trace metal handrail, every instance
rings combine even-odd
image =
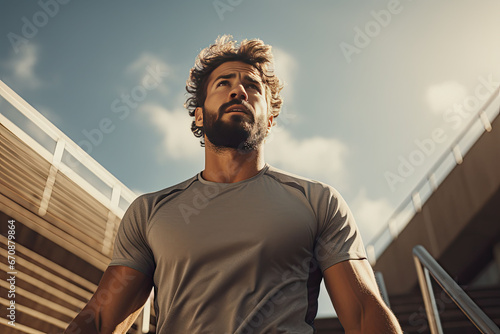
[[[477,305],[450,276],[427,251],[423,246],[418,245],[413,248],[413,255],[417,271],[420,286],[423,296],[425,307],[430,328],[432,334],[443,333],[430,279],[430,274],[440,286],[462,311],[477,328],[481,333],[494,334],[500,334],[500,329]]]
[[[463,129],[452,142],[447,150],[439,157],[426,174],[417,184],[413,189],[408,196],[406,196],[390,217],[383,228],[371,239],[367,245],[367,250],[369,253],[369,260],[373,266],[376,262],[377,258],[398,235],[401,231],[411,219],[415,213],[419,212],[426,199],[421,198],[421,192],[424,191],[427,185],[430,187],[432,193],[436,190],[440,182],[435,179],[435,175],[436,171],[443,167],[450,155],[454,157],[456,164],[460,164],[467,150],[461,150],[459,144],[472,131],[474,126],[479,122],[484,126],[484,130],[488,132],[491,131],[491,122],[500,115],[500,109],[496,108],[490,117],[486,113],[487,109],[490,108],[500,95],[500,87],[499,85],[485,103],[480,107],[476,113],[476,117],[472,117]],[[413,204],[412,212],[409,218],[402,218],[403,224],[398,222],[402,215],[405,215],[405,210]],[[389,233],[389,241],[380,246],[378,244],[386,238],[387,233]],[[460,161],[456,160],[460,157]]]

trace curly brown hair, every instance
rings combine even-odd
[[[186,90],[189,96],[184,105],[188,109],[190,117],[194,117],[196,107],[203,107],[206,97],[206,90],[209,76],[217,67],[226,62],[231,61],[239,61],[244,62],[253,66],[259,71],[262,80],[266,88],[266,98],[268,105],[268,110],[275,118],[279,115],[283,101],[280,92],[283,86],[278,78],[274,73],[274,60],[271,50],[271,46],[265,44],[259,39],[243,40],[238,46],[231,35],[224,35],[218,37],[214,43],[200,52],[196,58],[194,67],[190,69],[190,74],[186,84]],[[191,129],[195,137],[201,137],[200,142],[204,147],[204,131],[202,127],[197,127],[194,120],[191,125]]]

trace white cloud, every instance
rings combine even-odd
[[[170,72],[170,68],[167,63],[157,56],[148,52],[144,52],[135,60],[128,65],[125,69],[125,73],[132,76],[137,77],[142,84],[151,74],[150,72],[153,71],[157,73],[161,73]],[[164,80],[155,90],[159,91],[163,95],[169,94],[168,88]]]
[[[293,56],[283,50],[279,48],[273,47],[272,50],[274,56],[275,64],[275,70],[276,74],[284,84],[284,88],[281,93],[284,98],[291,101],[293,96],[293,81],[294,83],[297,67],[297,63]]]
[[[139,107],[139,112],[143,114],[150,123],[162,136],[162,140],[159,147],[160,151],[160,157],[165,156],[177,160],[185,159],[194,160],[203,158],[203,150],[200,146],[199,139],[195,138],[190,130],[190,126],[192,119],[188,116],[188,112],[183,109],[178,109],[170,111],[159,105],[150,104]]]
[[[366,189],[362,188],[353,201],[349,204],[358,225],[365,244],[371,241],[386,223],[395,210],[386,198],[373,199],[367,198]]]
[[[279,168],[314,179],[329,183],[336,187],[345,186],[347,173],[344,162],[347,152],[347,148],[345,144],[336,139],[317,136],[303,139],[295,139],[286,129],[277,127],[272,130],[270,137],[266,140],[265,151],[266,160],[271,164]]]
[[[162,67],[163,69],[167,70],[168,66],[162,59],[155,55],[147,52],[143,52],[140,56],[126,67],[125,71],[130,74],[134,74],[141,73],[145,70],[147,66],[153,66],[158,65]]]
[[[33,89],[37,88],[41,86],[41,82],[35,73],[35,68],[38,58],[38,50],[36,46],[32,44],[28,44],[22,47],[17,54],[12,54],[11,58],[6,61],[2,64],[10,73],[10,77],[9,78],[17,83],[18,87],[21,86]]]
[[[441,83],[432,85],[428,88],[426,94],[426,99],[429,105],[431,110],[436,113],[442,112],[451,107],[456,103],[461,103],[467,94],[467,90],[464,86],[459,83],[455,81],[446,81]]]
[[[286,107],[292,105],[292,111],[288,108],[283,108],[277,120],[276,126],[272,130],[270,136],[266,141],[265,149],[266,159],[269,163],[279,168],[314,179],[329,183],[338,188],[347,186],[347,171],[344,163],[347,153],[347,145],[334,138],[329,138],[317,136],[301,139],[293,138],[292,134],[282,126],[288,126],[292,122],[297,121],[299,116],[293,112],[294,84],[298,68],[298,64],[295,58],[283,49],[273,47],[272,51],[275,59],[275,70],[276,74],[284,84],[284,88],[281,94],[284,98]]]

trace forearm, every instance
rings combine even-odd
[[[136,270],[125,266],[110,266],[103,275],[96,291],[89,302],[69,325],[65,332],[67,334],[110,334],[118,330],[125,333],[137,317],[140,312],[150,293],[152,285],[152,279]]]
[[[90,309],[83,309],[78,315],[68,326],[64,333],[67,334],[110,334],[114,332],[125,333],[132,325],[140,313],[142,309],[140,308],[131,314],[122,322],[118,326],[112,325],[108,326],[104,324],[100,324],[98,320],[100,318],[98,312]]]
[[[131,327],[128,324],[123,327],[103,327],[98,329],[94,322],[86,321],[85,319],[77,317],[71,322],[63,334],[112,334],[116,329],[120,329],[119,333],[124,333]]]
[[[369,308],[365,309],[362,316],[361,333],[366,334],[370,333],[371,334],[377,333],[390,334],[401,334],[402,332],[401,328],[396,317],[391,311],[382,301],[378,301],[373,303]]]
[[[75,317],[65,330],[64,334],[81,334],[85,333],[92,334],[100,334],[100,333],[97,327],[96,320],[97,317],[94,311],[89,309],[84,309]]]

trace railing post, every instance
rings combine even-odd
[[[428,180],[431,186],[432,190],[432,192],[436,191],[438,186],[437,185],[435,174],[434,172],[428,176]]]
[[[414,207],[414,208],[417,213],[422,211],[422,204],[419,192],[417,191],[412,194],[412,200]]]
[[[61,138],[57,142],[55,150],[53,154],[51,164],[42,196],[38,212],[40,216],[44,216],[46,214],[51,196],[57,173],[58,172],[62,157],[65,147],[65,140]]]
[[[479,116],[483,124],[485,131],[490,132],[492,129],[491,123],[489,120],[487,115],[484,110],[480,112]]]
[[[457,144],[453,146],[452,151],[453,154],[456,162],[458,165],[462,164],[463,160],[463,157],[460,148],[458,144]]]
[[[442,328],[439,316],[436,305],[433,291],[431,282],[427,268],[423,268],[418,257],[414,255],[414,259],[417,271],[418,279],[421,291],[423,296],[425,307],[427,317],[430,328],[432,334],[443,334]]]
[[[418,245],[413,248],[413,254],[416,266],[420,286],[423,296],[430,327],[432,333],[442,333],[442,329],[430,281],[429,271],[439,285],[451,299],[469,319],[472,323],[481,333],[490,334],[500,334],[500,329],[477,305],[435,260],[427,251],[423,246]]]
[[[394,219],[390,219],[388,223],[389,230],[393,241],[395,239],[398,237],[399,233],[396,220]]]
[[[112,193],[109,206],[108,217],[106,224],[105,229],[104,237],[102,247],[102,252],[105,254],[110,254],[111,250],[111,245],[113,240],[114,234],[115,224],[118,223],[118,219],[113,212],[118,208],[121,194],[121,185],[115,184],[112,189]]]

